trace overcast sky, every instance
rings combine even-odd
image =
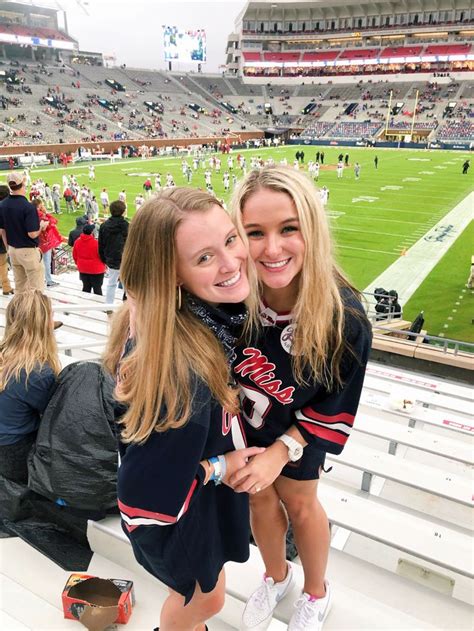
[[[98,51],[106,54],[115,53],[118,65],[124,63],[130,66],[144,68],[165,68],[162,35],[162,24],[193,29],[205,28],[207,36],[207,63],[203,65],[202,72],[219,72],[219,65],[226,63],[225,49],[228,35],[233,31],[235,19],[246,4],[245,0],[235,1],[219,0],[212,2],[202,2],[198,0],[165,2],[161,0],[87,0],[77,2],[73,0],[58,0],[51,4],[66,10],[69,33],[78,39],[81,50]],[[194,70],[195,64],[185,65],[173,63],[173,70]],[[84,6],[88,16],[80,5]]]

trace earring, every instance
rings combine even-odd
[[[182,306],[182,296],[181,285],[178,285],[177,288],[177,300],[176,298],[177,304],[177,310],[180,311]]]

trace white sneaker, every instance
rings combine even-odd
[[[271,622],[274,610],[279,602],[284,598],[291,588],[293,584],[293,571],[291,565],[288,564],[288,570],[286,578],[281,582],[277,583],[270,577],[265,577],[259,588],[250,596],[245,607],[241,622],[240,631],[263,631],[267,629]]]
[[[331,607],[331,592],[329,583],[325,581],[326,594],[324,598],[320,598],[315,600],[307,593],[303,593],[295,604],[295,610],[290,620],[288,627],[288,631],[320,631]]]

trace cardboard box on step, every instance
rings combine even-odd
[[[64,617],[78,620],[90,631],[101,631],[111,624],[116,623],[126,624],[130,618],[135,601],[132,581],[116,579],[104,579],[80,573],[70,575],[62,593],[62,598]]]

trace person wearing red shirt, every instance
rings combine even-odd
[[[70,212],[74,212],[75,208],[74,207],[74,194],[70,187],[68,185],[64,191],[63,196],[66,203],[66,208],[68,213]]]
[[[45,270],[45,278],[47,287],[53,287],[58,285],[59,283],[53,280],[51,273],[51,262],[53,249],[59,246],[62,242],[62,238],[57,228],[58,219],[48,213],[42,199],[38,198],[33,200],[33,204],[37,210],[40,222],[39,247],[43,255],[43,262]]]
[[[94,224],[86,224],[83,228],[83,232],[75,242],[73,248],[73,257],[79,272],[80,278],[83,284],[82,292],[91,293],[92,290],[95,295],[102,295],[102,286],[106,267],[99,257],[98,248],[98,241],[94,238],[93,233],[95,227]]]

